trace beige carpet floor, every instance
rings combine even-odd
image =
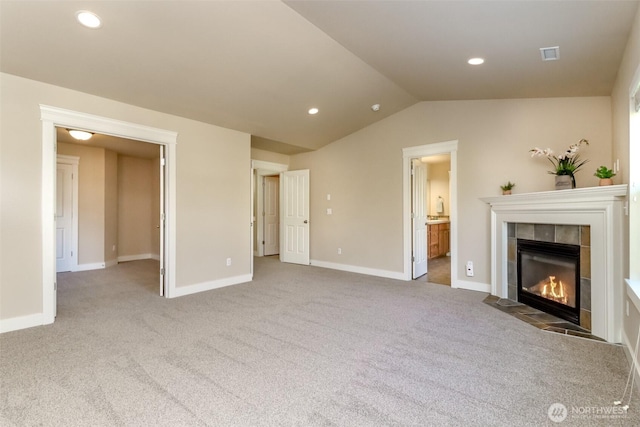
[[[543,331],[484,304],[485,294],[414,281],[404,282],[312,267],[281,264],[274,258],[256,259],[254,282],[169,300],[157,296],[157,263],[150,261],[129,262],[94,272],[60,274],[58,318],[54,324],[0,335],[0,426],[516,426],[556,425],[547,417],[551,404],[562,403],[569,412],[561,425],[640,425],[640,406],[635,395],[628,413],[618,418],[596,414],[596,409],[608,408],[623,393],[628,367],[622,347]]]

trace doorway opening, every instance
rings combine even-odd
[[[42,252],[43,325],[53,323],[55,319],[57,299],[56,292],[56,230],[54,218],[56,205],[56,167],[57,163],[56,146],[57,137],[56,128],[70,128],[122,138],[160,145],[164,160],[162,161],[164,170],[160,178],[164,180],[164,190],[161,194],[161,205],[165,207],[162,217],[162,241],[160,252],[161,273],[160,287],[164,297],[172,297],[175,293],[175,252],[176,172],[175,168],[177,133],[169,131],[73,111],[41,105],[42,137]]]
[[[419,279],[433,281],[430,276],[437,276],[435,283],[443,282],[457,288],[456,208],[457,150],[458,141],[448,141],[403,149],[403,198],[404,274],[405,280]],[[430,165],[433,170],[430,175]]]
[[[260,239],[269,232],[266,216],[262,215],[265,210],[265,191],[262,185],[265,177],[278,175],[277,188],[278,219],[277,228],[278,233],[277,249],[280,261],[305,265],[310,265],[309,246],[309,169],[304,170],[288,171],[288,165],[252,160],[252,190],[252,217],[251,250],[254,255],[260,257],[265,256],[265,246]],[[253,257],[251,257],[251,274],[253,278],[254,268]]]
[[[451,285],[450,216],[450,184],[451,154],[440,154],[413,159],[412,190],[413,248],[414,266],[413,278],[444,285]],[[421,260],[427,267],[419,269]]]
[[[57,128],[57,151],[58,155],[56,193],[56,273],[85,271],[110,267],[120,262],[148,259],[160,261],[163,207],[161,203],[163,191],[163,172],[161,164],[161,145],[98,134],[93,134],[88,141],[75,140],[66,129]],[[76,162],[69,166],[70,159]],[[73,204],[73,211],[67,205]],[[158,279],[161,273],[157,268]],[[74,171],[69,171],[71,165]]]
[[[261,243],[263,248],[263,255],[268,256],[279,255],[280,251],[279,236],[279,225],[280,219],[279,210],[280,200],[279,191],[280,183],[279,175],[272,175],[268,176],[264,176],[262,181],[263,193],[263,209],[261,213],[263,221],[263,230]]]
[[[270,204],[273,209],[273,188],[270,193],[265,199],[265,190],[264,181],[266,177],[278,177],[277,197],[275,201],[278,208],[277,214],[278,221],[277,228],[278,232],[277,236],[278,246],[277,251],[279,254],[279,233],[280,221],[279,208],[281,199],[281,195],[279,189],[279,174],[288,170],[288,165],[256,160],[252,160],[252,206],[253,230],[251,239],[252,241],[252,252],[254,256],[262,257],[268,254],[268,250],[265,254],[265,233],[269,233],[274,231],[272,226],[271,231],[267,231],[268,226],[265,222],[265,200],[271,198]],[[253,258],[252,256],[251,274],[253,277]],[[272,214],[270,220],[274,220]]]

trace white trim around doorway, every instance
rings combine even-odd
[[[252,181],[257,180],[256,184],[259,184],[264,176],[278,175],[283,172],[288,171],[288,165],[284,164],[256,160],[252,160],[252,170],[256,173],[252,173]],[[255,190],[256,216],[253,215],[254,210],[253,207],[254,199],[252,190],[252,211],[253,222],[256,226],[256,230],[255,235],[260,237],[263,233],[264,223],[264,219],[260,213],[263,209],[264,201],[263,189],[261,185],[255,185]],[[257,248],[253,248],[254,238],[254,233],[252,233],[251,240],[252,250],[252,254],[260,257],[264,255],[264,247],[258,243]],[[253,276],[253,265],[250,272]]]
[[[162,145],[166,146],[166,177],[165,196],[166,208],[165,215],[166,219],[165,248],[166,252],[165,275],[167,290],[166,297],[175,297],[176,233],[176,159],[177,132],[170,131],[50,106],[40,104],[42,127],[42,209],[41,213],[42,223],[42,278],[43,300],[41,324],[49,324],[54,322],[55,314],[55,286],[56,279],[55,256],[55,225],[53,221],[55,209],[56,128],[61,127],[72,128]]]
[[[403,271],[403,279],[408,281],[412,280],[412,262],[411,258],[412,248],[411,211],[411,159],[443,154],[450,154],[451,171],[450,178],[450,232],[451,272],[451,288],[466,288],[465,283],[458,280],[457,269],[457,167],[457,158],[458,140],[448,141],[418,146],[403,148]]]

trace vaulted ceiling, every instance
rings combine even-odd
[[[255,147],[288,154],[314,150],[421,101],[610,95],[639,1],[482,1],[88,1],[60,1],[0,0],[0,69],[4,72],[156,110],[250,133]],[[87,8],[102,17],[102,27],[91,31],[75,21],[75,12]],[[560,46],[560,60],[542,62],[539,48]],[[487,62],[475,67],[466,63],[470,57],[483,57]],[[310,106],[320,110],[316,116],[306,114]],[[382,105],[377,113],[371,110],[373,103]]]

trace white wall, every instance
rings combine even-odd
[[[102,148],[66,143],[58,143],[58,154],[76,156],[80,158],[78,169],[78,235],[78,265],[93,265],[105,262],[105,249],[106,211],[105,198],[107,185],[106,180],[106,150]]]
[[[159,186],[153,182],[159,180],[159,175],[154,174],[157,160],[118,155],[118,257],[126,259],[144,258],[149,255],[159,253],[159,249],[153,246],[153,242],[159,240],[153,236],[157,233],[156,225],[160,207],[154,203],[159,199],[153,195],[155,188],[159,193]]]
[[[283,164],[288,165],[290,160],[290,156],[284,154],[269,152],[261,149],[251,148],[251,160],[258,160],[273,163]]]
[[[428,215],[442,215],[449,216],[451,211],[450,208],[449,180],[450,162],[429,163],[428,169],[429,195],[428,207],[427,209]],[[442,197],[443,201],[444,213],[438,213],[437,210],[438,196]]]
[[[640,8],[637,13],[612,94],[613,120],[613,159],[620,159],[621,171],[615,179],[615,183],[640,183],[640,135],[634,135],[632,142],[630,132],[630,114],[629,93],[636,73],[640,68]],[[637,261],[640,256],[640,204],[632,198],[640,196],[640,188],[637,184],[630,186],[629,217],[624,217],[627,221],[626,226],[625,253],[629,256],[625,257],[625,277],[640,281],[640,265]],[[624,334],[629,350],[633,351],[640,328],[640,313],[637,307],[625,292],[625,299],[624,304],[629,307],[629,313],[624,316]],[[631,162],[631,144],[634,148],[634,158]],[[619,308],[626,313],[626,307]],[[636,368],[640,371],[637,364]]]
[[[105,154],[105,218],[104,241],[104,260],[106,265],[114,265],[117,261],[118,251],[117,253],[118,241],[118,154],[112,151],[106,149]]]
[[[484,284],[490,284],[490,236],[489,207],[478,198],[501,194],[500,185],[510,180],[517,183],[516,191],[524,193],[554,189],[553,176],[548,174],[548,161],[530,158],[528,150],[535,146],[549,147],[562,152],[581,138],[588,138],[592,144],[581,154],[591,162],[577,175],[577,187],[596,186],[598,180],[592,175],[598,165],[611,163],[611,103],[609,97],[428,102],[422,102],[314,152],[291,156],[291,170],[309,168],[311,192],[310,207],[311,259],[396,272],[403,272],[402,183],[402,148],[459,139],[458,164],[458,276],[463,277],[464,262],[474,260],[475,276],[467,279]],[[332,207],[333,215],[326,216],[326,207]],[[332,194],[331,202],[326,201],[326,193]],[[342,255],[337,254],[337,247],[342,247]]]
[[[194,286],[207,286],[218,281],[232,282],[238,278],[246,278],[250,273],[250,135],[212,125],[136,107],[95,96],[2,73],[0,77],[0,119],[2,123],[0,134],[1,229],[0,252],[0,321],[42,313],[42,227],[41,223],[42,135],[39,104],[48,105],[178,132],[177,159],[177,210],[176,214],[177,252],[176,280],[178,289]],[[229,256],[234,260],[229,268],[224,263]]]

